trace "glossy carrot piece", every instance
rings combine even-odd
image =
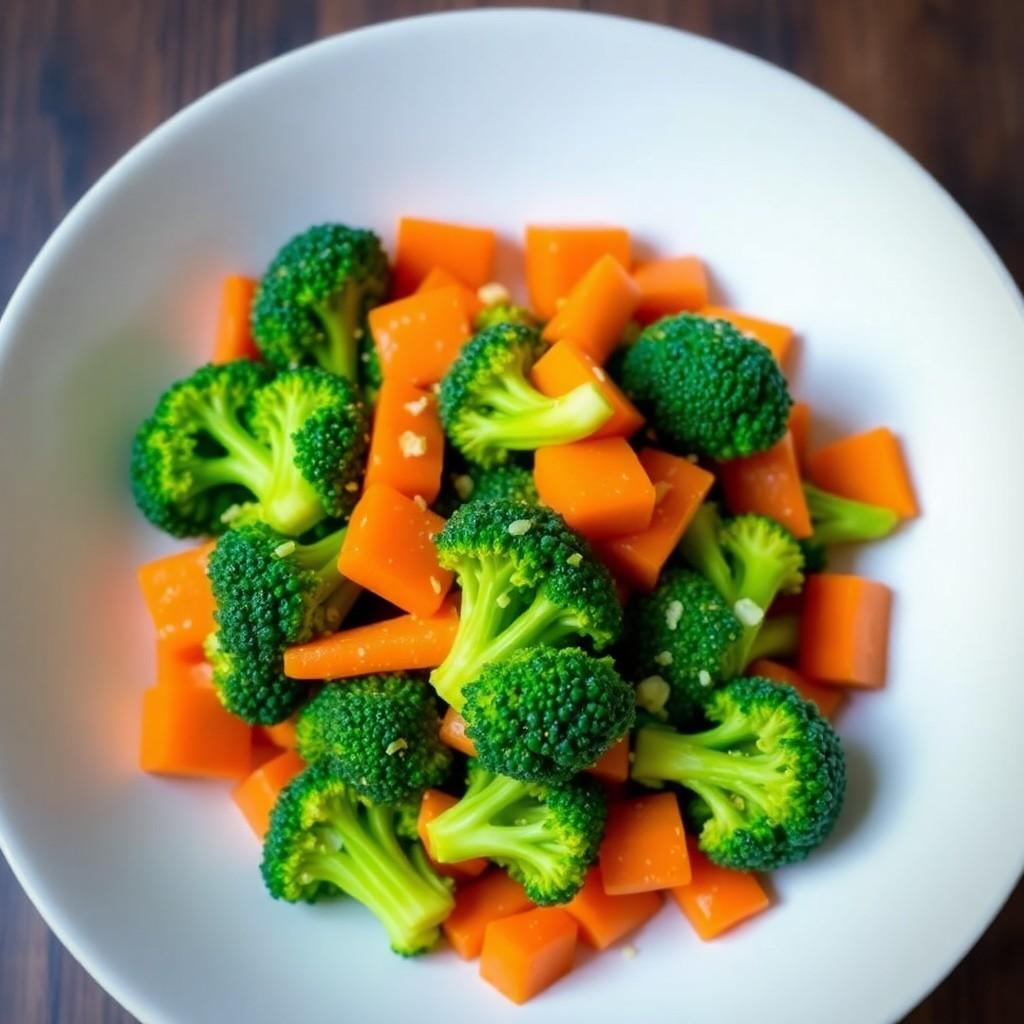
[[[819,682],[861,688],[877,688],[883,686],[886,678],[889,626],[892,597],[890,589],[882,583],[854,575],[823,573],[810,575],[805,583],[803,608],[800,625],[799,671]]]
[[[769,659],[759,659],[751,664],[745,671],[745,675],[763,677],[792,686],[801,696],[815,704],[822,715],[828,717],[834,714],[844,700],[842,692],[838,687],[817,685],[796,670]]]
[[[804,402],[797,402],[791,407],[788,424],[788,430],[793,440],[794,450],[798,468],[802,475],[806,473],[810,439],[811,411],[810,406]]]
[[[639,265],[633,272],[633,280],[640,292],[635,314],[638,321],[647,324],[664,316],[685,311],[696,311],[707,305],[708,297],[708,281],[703,262],[694,255],[650,261]]]
[[[257,360],[261,358],[261,354],[252,337],[250,326],[250,312],[252,302],[258,282],[251,278],[239,275],[229,275],[223,282],[212,360],[216,364],[222,364],[241,358]]]
[[[460,714],[448,706],[442,719],[439,734],[441,741],[450,747],[470,757],[476,757],[475,743],[466,735],[467,724]]]
[[[556,907],[543,907],[492,922],[485,931],[480,963],[480,976],[514,1003],[523,1004],[547,988],[572,969],[578,933],[577,924],[571,915]]]
[[[628,733],[609,748],[593,765],[586,769],[588,773],[602,781],[613,783],[624,783],[629,777],[629,738]]]
[[[491,922],[522,912],[533,906],[521,884],[513,880],[503,870],[495,869],[470,884],[460,887],[455,899],[455,908],[441,926],[447,939],[459,957],[468,960],[473,959],[480,955],[486,929]]]
[[[472,322],[484,306],[476,292],[443,267],[433,267],[416,289],[417,293],[431,291],[446,287],[456,287],[460,289],[467,318]]]
[[[709,318],[726,320],[742,332],[754,338],[770,350],[780,366],[785,366],[793,347],[794,331],[789,326],[758,318],[724,307],[709,305],[699,311],[701,315]]]
[[[402,216],[398,225],[394,275],[395,293],[400,296],[411,293],[433,268],[440,268],[448,272],[471,288],[477,288],[491,280],[496,241],[495,232],[489,228]]]
[[[262,840],[269,826],[270,815],[281,791],[292,779],[304,769],[305,763],[294,750],[286,750],[261,765],[236,786],[232,793],[233,799],[257,837]]]
[[[578,924],[580,936],[590,945],[598,950],[603,950],[635,930],[657,913],[663,902],[660,893],[651,891],[611,897],[605,891],[599,867],[595,866],[588,873],[583,887],[565,908]]]
[[[624,801],[609,808],[608,821],[598,857],[606,893],[613,896],[664,889],[685,884],[690,880],[690,867],[682,821],[677,800],[673,793],[665,792]]]
[[[171,643],[161,639],[156,640],[156,686],[197,685],[212,686],[212,667],[205,659],[201,648],[189,648],[182,650],[177,644],[177,639],[173,637]]]
[[[296,716],[294,715],[284,721],[277,724],[257,727],[258,731],[266,738],[268,742],[283,750],[293,750],[297,748],[296,724]]]
[[[213,541],[142,565],[136,571],[144,600],[153,622],[158,639],[164,646],[165,651],[177,651],[198,660],[202,655],[202,646],[206,638],[215,628],[213,616],[215,604],[206,571],[208,557],[214,546]]]
[[[426,790],[423,794],[417,821],[417,833],[432,864],[439,873],[454,877],[471,878],[479,877],[488,867],[490,862],[485,858],[474,858],[449,864],[443,864],[434,860],[431,851],[427,826],[436,817],[453,806],[458,802],[458,798],[440,790],[431,788]]]

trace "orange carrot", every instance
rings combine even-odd
[[[624,783],[629,777],[629,738],[628,733],[608,749],[593,765],[588,768],[587,772],[602,781],[617,783]]]
[[[466,735],[467,724],[460,714],[451,707],[448,707],[443,717],[439,733],[441,741],[450,747],[470,757],[476,757],[475,743]]]
[[[714,482],[713,475],[688,460],[648,447],[639,453],[639,461],[655,489],[656,501],[650,525],[643,531],[595,543],[595,551],[616,576],[643,590],[652,590],[656,585],[661,571]]]
[[[788,432],[774,447],[745,458],[736,459],[720,465],[719,472],[727,506],[734,515],[754,513],[767,516],[782,524],[798,539],[809,537],[812,532],[812,526],[798,468],[792,435]]]
[[[432,668],[442,663],[451,648],[458,625],[458,615],[453,602],[446,602],[435,615],[424,618],[413,615],[404,615],[338,632],[286,649],[284,656],[284,672],[288,677],[298,679],[339,679],[375,673]]]
[[[276,724],[256,727],[258,731],[272,744],[282,750],[293,750],[297,748],[296,724],[296,715]]]
[[[445,524],[443,518],[389,487],[378,484],[367,489],[353,511],[340,553],[338,567],[344,576],[410,613],[426,618],[438,611],[452,582],[453,574],[438,564],[433,538]]]
[[[688,840],[692,878],[689,884],[672,888],[671,894],[701,939],[707,942],[739,923],[765,910],[772,902],[754,874],[727,869],[714,864],[698,849],[696,843]]]
[[[764,677],[792,686],[801,696],[815,704],[822,715],[828,717],[834,714],[843,701],[843,694],[839,688],[832,686],[821,686],[812,682],[796,670],[768,659],[760,659],[749,665],[744,675]]]
[[[475,291],[467,286],[453,274],[441,267],[434,266],[415,290],[419,293],[435,290],[441,288],[454,286],[459,288],[467,318],[472,322],[483,307],[483,304]]]
[[[249,773],[251,761],[251,728],[222,707],[212,687],[192,686],[157,686],[146,690],[143,696],[140,765],[143,771],[160,774],[200,777],[238,779]]]
[[[559,397],[586,383],[596,384],[613,409],[613,415],[590,437],[594,439],[615,436],[629,437],[643,426],[643,417],[606,372],[587,354],[568,342],[557,342],[531,367],[530,380],[540,392],[551,397]]]
[[[604,438],[538,449],[535,457],[534,478],[541,501],[561,514],[569,525],[591,539],[636,533],[648,528],[652,520],[656,497],[655,489],[632,448],[623,438]]]
[[[394,275],[395,294],[402,296],[414,290],[428,273],[435,267],[444,269],[472,288],[477,288],[491,280],[496,240],[495,232],[491,229],[459,224],[408,217],[402,217],[398,225]]]
[[[599,853],[599,859],[605,892],[612,896],[663,889],[685,884],[691,879],[683,826],[677,800],[673,793],[666,792],[624,801],[610,808],[605,834]]]
[[[380,387],[374,412],[373,426],[364,485],[385,484],[412,499],[419,494],[428,504],[433,502],[440,490],[444,445],[444,435],[437,412],[437,399],[434,394],[398,380],[388,380]]]
[[[543,338],[550,342],[566,341],[588,354],[598,363],[603,363],[618,344],[624,329],[631,318],[639,297],[639,290],[623,265],[612,256],[604,255],[599,258],[571,289],[564,302],[543,329]]]
[[[485,858],[474,858],[450,864],[442,864],[434,860],[431,854],[427,825],[435,818],[458,802],[458,798],[437,789],[427,789],[423,794],[417,821],[417,831],[421,842],[433,866],[439,873],[456,877],[476,878],[488,868],[490,862]]]
[[[455,907],[442,926],[446,938],[457,954],[463,959],[470,960],[480,955],[486,928],[492,922],[529,909],[532,905],[521,884],[509,877],[504,871],[495,869],[476,881],[460,888],[456,896]]]
[[[813,451],[807,458],[808,478],[818,487],[855,500],[890,508],[906,519],[919,515],[919,508],[899,441],[889,429],[880,427],[861,434],[846,437]]]
[[[565,908],[577,921],[581,937],[590,945],[599,950],[603,950],[639,927],[654,915],[662,905],[662,895],[653,891],[634,893],[622,896],[609,896],[604,889],[600,869],[595,866],[588,873],[583,887]]]
[[[798,467],[802,474],[806,471],[809,448],[811,413],[810,406],[803,402],[797,402],[791,407],[788,425],[789,432],[793,439],[794,449]]]
[[[182,650],[176,645],[176,637],[172,644],[163,639],[156,639],[156,685],[189,685],[212,685],[212,668],[203,655],[202,648],[189,648]]]
[[[254,279],[238,275],[232,275],[225,278],[223,284],[212,358],[212,363],[221,364],[241,358],[260,359],[261,354],[252,337],[250,329],[250,310],[257,283]]]
[[[137,571],[140,588],[156,630],[158,639],[168,651],[189,652],[190,656],[201,657],[202,644],[215,627],[213,616],[215,605],[206,572],[207,558],[215,545],[211,542],[141,565]]]
[[[527,225],[525,239],[526,277],[531,306],[542,319],[548,320],[556,313],[560,300],[567,296],[573,287],[602,255],[611,255],[624,267],[629,269],[631,262],[631,238],[625,229],[610,227],[580,227]]]
[[[742,332],[754,338],[771,350],[779,366],[785,366],[792,348],[794,333],[791,327],[747,315],[734,310],[718,306],[704,306],[699,312],[704,317],[726,320]]]
[[[892,594],[884,584],[858,576],[822,573],[809,576],[805,585],[803,610],[800,624],[799,665],[800,672],[820,682],[863,688],[876,688],[884,685],[886,674],[889,622]]]
[[[546,907],[531,910],[492,922],[485,931],[480,963],[480,976],[513,1002],[523,1004],[558,980],[572,969],[577,939],[577,924],[571,915],[556,907]]]
[[[375,308],[369,313],[368,322],[378,351],[383,378],[425,387],[442,378],[470,334],[470,327],[460,288],[456,285],[419,293]]]
[[[692,256],[653,260],[640,265],[633,272],[633,279],[639,290],[639,299],[635,314],[640,323],[649,323],[663,316],[685,311],[699,310],[708,303],[708,283],[704,265],[699,258]]]
[[[305,762],[292,750],[287,750],[261,765],[236,786],[231,795],[257,837],[262,839],[268,829],[270,816],[280,791],[298,774],[305,768]]]

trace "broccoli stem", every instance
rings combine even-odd
[[[202,406],[197,409],[197,417],[205,430],[228,453],[223,457],[208,460],[204,478],[210,479],[211,484],[243,482],[254,494],[259,495],[268,490],[274,477],[269,451],[261,445],[242,427],[232,409],[222,400],[215,401],[209,410]]]
[[[844,498],[806,483],[803,488],[813,526],[813,540],[819,544],[852,543],[884,538],[894,530],[900,520],[898,514],[891,509]]]
[[[680,543],[680,550],[685,560],[711,583],[727,603],[731,604],[736,600],[735,586],[730,568],[721,549],[719,538],[721,521],[715,505],[705,503],[697,510]]]
[[[316,359],[325,370],[357,383],[359,359],[356,334],[362,310],[362,289],[349,283],[333,301],[313,307],[323,328],[327,343],[316,351]]]
[[[765,619],[751,642],[747,655],[748,661],[738,667],[741,672],[749,663],[764,658],[778,658],[793,655],[797,650],[799,639],[799,615],[782,615]]]

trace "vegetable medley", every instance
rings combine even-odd
[[[792,400],[785,370],[793,339],[790,328],[709,304],[704,265],[691,256],[632,263],[629,234],[620,228],[528,226],[525,244],[526,307],[491,277],[496,235],[487,229],[402,218],[393,267],[373,231],[318,224],[285,243],[260,280],[227,279],[211,362],[168,387],[134,437],[130,477],[138,510],[161,531],[202,543],[141,567],[138,578],[157,631],[157,683],[143,695],[141,767],[152,774],[238,779],[233,798],[263,843],[262,877],[271,896],[293,903],[346,894],[376,915],[396,953],[413,956],[446,941],[509,999],[524,1003],[571,969],[578,940],[602,950],[632,934],[670,898],[706,940],[765,910],[771,901],[757,874],[803,860],[830,835],[843,803],[846,763],[831,718],[848,693],[885,684],[890,589],[875,580],[827,571],[831,546],[882,539],[918,510],[897,438],[883,427],[811,447],[811,408]]]

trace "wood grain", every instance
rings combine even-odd
[[[487,4],[409,0],[332,2],[303,0],[4,0],[0,14],[0,305],[4,305],[32,257],[69,207],[132,143],[184,105],[232,76],[270,57],[321,36],[393,17]],[[691,30],[759,55],[822,87],[890,134],[938,178],[985,232],[1020,284],[1024,279],[1024,7],[1019,0],[596,0],[591,3],[538,4],[626,14]],[[0,859],[0,1023],[5,1024],[124,1024],[132,1019],[95,985],[48,931]],[[907,1024],[993,1024],[1024,1019],[1024,888],[1019,888],[977,947],[943,985],[907,1019]]]

